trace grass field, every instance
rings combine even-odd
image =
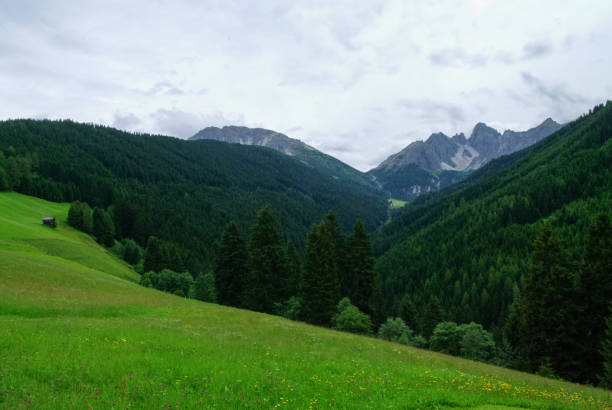
[[[407,201],[400,200],[398,199],[391,198],[389,199],[390,207],[393,209],[401,208],[406,205]]]
[[[536,408],[541,409],[612,408],[608,391],[560,382],[373,339],[323,329],[271,316],[184,299],[138,286],[134,281],[139,277],[129,267],[87,237],[65,226],[67,205],[51,203],[12,193],[0,193],[0,408],[101,408],[300,408],[453,408],[498,409]],[[57,216],[60,222],[56,230],[41,226],[41,216]]]

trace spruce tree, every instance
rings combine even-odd
[[[147,241],[144,260],[143,267],[144,272],[160,272],[167,265],[163,250],[163,243],[158,238],[154,236],[150,236]]]
[[[585,350],[582,366],[584,379],[595,382],[603,370],[602,358],[600,350],[604,338],[605,326],[605,319],[608,314],[609,304],[612,299],[612,225],[607,215],[603,214],[598,216],[590,227],[587,236],[584,261],[581,274],[580,283],[581,300],[584,307],[584,313],[580,323],[582,328],[581,333],[585,336],[582,346]]]
[[[435,328],[443,319],[443,314],[438,297],[432,296],[429,301],[426,307],[425,311],[423,315],[423,321],[422,325],[423,335],[427,338],[431,337]]]
[[[329,326],[340,298],[340,284],[338,278],[336,262],[335,242],[332,234],[324,222],[312,226],[307,236],[305,261],[300,290],[302,302],[301,311],[302,319],[313,324]]]
[[[520,360],[528,366],[527,370],[535,371],[548,360],[557,374],[564,378],[574,380],[577,376],[576,350],[582,340],[576,333],[578,328],[577,318],[576,295],[573,276],[566,255],[549,225],[545,224],[539,232],[535,241],[529,270],[523,281],[520,300],[521,305],[516,312],[521,316],[518,321],[518,346],[515,346]]]
[[[348,262],[345,268],[345,289],[348,293],[348,296],[359,309],[367,314],[372,314],[372,298],[374,283],[374,260],[372,253],[370,238],[361,220],[357,219],[353,231],[349,239],[346,253],[348,257]]]
[[[0,168],[0,191],[9,191],[11,187],[10,187],[9,183],[8,176],[5,170],[1,165]]]
[[[242,306],[242,297],[247,265],[247,254],[246,245],[240,234],[237,223],[233,221],[228,224],[223,233],[217,254],[214,271],[214,276],[217,293],[217,299],[220,304],[232,306]]]
[[[275,303],[281,303],[291,296],[288,288],[287,261],[284,247],[281,241],[281,235],[278,223],[270,207],[265,205],[258,213],[251,231],[248,249],[248,263],[247,278],[243,292],[245,307],[252,310],[270,313],[274,313]]]
[[[323,222],[328,230],[333,240],[337,273],[340,284],[340,294],[353,300],[351,293],[352,280],[348,271],[349,257],[347,253],[347,240],[344,234],[334,211],[330,210],[325,216]]]
[[[299,284],[301,280],[301,265],[299,256],[297,250],[294,245],[293,242],[289,241],[286,248],[287,262],[287,292],[291,298],[291,296],[298,296],[299,292]]]
[[[415,306],[408,294],[405,294],[402,298],[400,304],[398,313],[400,318],[404,321],[407,326],[416,331],[418,330],[418,322],[417,311]]]
[[[600,377],[600,379],[602,386],[609,389],[612,388],[612,314],[609,315],[606,321],[605,337],[602,344],[602,348],[601,353],[603,360],[603,373]],[[610,310],[612,313],[612,308]]]
[[[93,212],[93,234],[97,241],[105,246],[109,247],[113,245],[114,241],[114,226],[113,221],[111,217],[108,212],[103,209],[96,207]]]
[[[213,303],[217,301],[217,297],[215,285],[215,279],[212,273],[200,273],[196,279],[194,285],[194,297],[199,300]]]
[[[92,211],[88,204],[80,201],[76,201],[71,204],[69,209],[68,216],[68,224],[81,231],[87,233],[92,233],[93,228],[93,224]]]

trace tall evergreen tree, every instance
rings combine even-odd
[[[217,297],[215,285],[215,279],[212,273],[200,273],[196,279],[194,285],[194,297],[199,300],[213,303],[217,301]]]
[[[217,293],[218,302],[225,305],[234,306],[241,306],[243,290],[247,267],[247,253],[245,241],[241,238],[237,223],[233,221],[227,225],[222,236],[217,255],[214,271],[214,276]]]
[[[601,352],[603,359],[603,374],[600,376],[601,384],[608,389],[612,388],[612,307],[610,310],[611,314],[608,317],[606,321],[605,337],[602,344],[602,348]]]
[[[336,260],[335,243],[333,235],[324,222],[313,226],[307,236],[305,261],[300,290],[302,301],[301,311],[302,319],[307,322],[319,325],[329,326],[336,309],[336,305],[340,299],[340,285],[337,272]]]
[[[432,296],[429,301],[427,305],[423,314],[423,320],[422,327],[423,335],[427,338],[431,337],[435,328],[443,319],[443,314],[438,297]]]
[[[108,212],[101,208],[95,206],[93,213],[93,234],[97,241],[101,244],[108,247],[112,246],[114,242],[114,226],[113,221],[111,217]]]
[[[150,236],[147,241],[145,252],[144,262],[143,267],[144,272],[159,272],[167,266],[167,257],[164,250],[163,242],[154,236]]]
[[[580,281],[581,302],[584,307],[584,313],[580,323],[584,340],[582,345],[585,350],[585,356],[582,361],[583,379],[595,382],[603,370],[603,360],[600,350],[604,338],[605,326],[605,319],[608,314],[609,304],[612,299],[612,225],[607,215],[603,214],[597,217],[589,229],[586,242],[584,261]]]
[[[334,245],[337,274],[340,282],[340,292],[342,296],[349,297],[352,282],[348,270],[349,256],[347,253],[347,239],[343,233],[335,212],[331,210],[325,215],[323,221],[330,234],[333,239]],[[352,296],[350,300],[354,300]]]
[[[8,176],[5,170],[1,165],[0,168],[0,191],[6,191],[10,190],[9,179],[8,181]]]
[[[80,201],[76,201],[71,204],[69,209],[68,216],[68,224],[81,231],[87,233],[91,233],[93,229],[93,224],[92,213],[91,209],[88,204]]]
[[[577,349],[582,339],[576,334],[578,325],[576,322],[577,314],[574,278],[566,255],[549,225],[545,224],[539,232],[535,241],[529,270],[523,281],[520,300],[522,306],[516,311],[520,316],[518,323],[518,346],[514,346],[521,361],[529,366],[527,370],[534,371],[549,360],[556,373],[566,379],[576,379],[577,365],[576,361]]]
[[[287,285],[287,293],[291,296],[298,296],[299,292],[299,284],[301,280],[301,265],[300,258],[296,249],[293,242],[289,241],[286,246],[287,264],[287,276],[288,280]]]
[[[349,258],[345,268],[345,291],[348,291],[348,296],[359,309],[367,314],[372,314],[372,298],[374,283],[374,260],[372,253],[370,238],[361,220],[357,219],[353,231],[349,239],[346,254]]]
[[[244,303],[246,307],[252,310],[270,313],[274,311],[275,303],[283,302],[291,296],[289,290],[289,279],[287,275],[287,261],[284,247],[281,241],[281,235],[278,223],[270,207],[265,205],[258,213],[251,231],[248,249],[248,271],[244,291]]]
[[[407,326],[416,331],[418,330],[418,316],[416,308],[413,302],[408,294],[405,294],[401,300],[399,307],[398,312],[399,317],[404,321]]]

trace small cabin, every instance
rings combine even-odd
[[[56,226],[56,222],[54,217],[43,217],[42,220],[43,225],[50,226],[48,227],[55,228]]]

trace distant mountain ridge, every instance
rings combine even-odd
[[[298,139],[291,138],[279,132],[261,128],[250,128],[242,126],[226,126],[222,127],[206,127],[188,139],[197,140],[205,139],[244,145],[254,145],[270,148],[290,156],[332,178],[378,190],[378,186],[371,177],[357,170],[337,159],[320,151]]]
[[[251,128],[240,126],[225,126],[221,128],[217,127],[206,127],[188,139],[191,140],[208,139],[231,143],[236,143],[244,145],[254,145],[268,147],[291,156],[295,156],[305,151],[316,151],[316,149],[297,139],[291,138],[283,134],[274,131],[261,128]]]
[[[562,125],[549,118],[539,125],[526,131],[519,132],[507,129],[503,134],[481,122],[475,126],[469,139],[462,133],[449,137],[442,133],[434,133],[425,141],[415,141],[399,152],[390,156],[378,166],[368,172],[392,198],[411,199],[423,193],[439,189],[462,180],[470,171],[480,168],[491,160],[514,152],[532,145],[560,129]]]

